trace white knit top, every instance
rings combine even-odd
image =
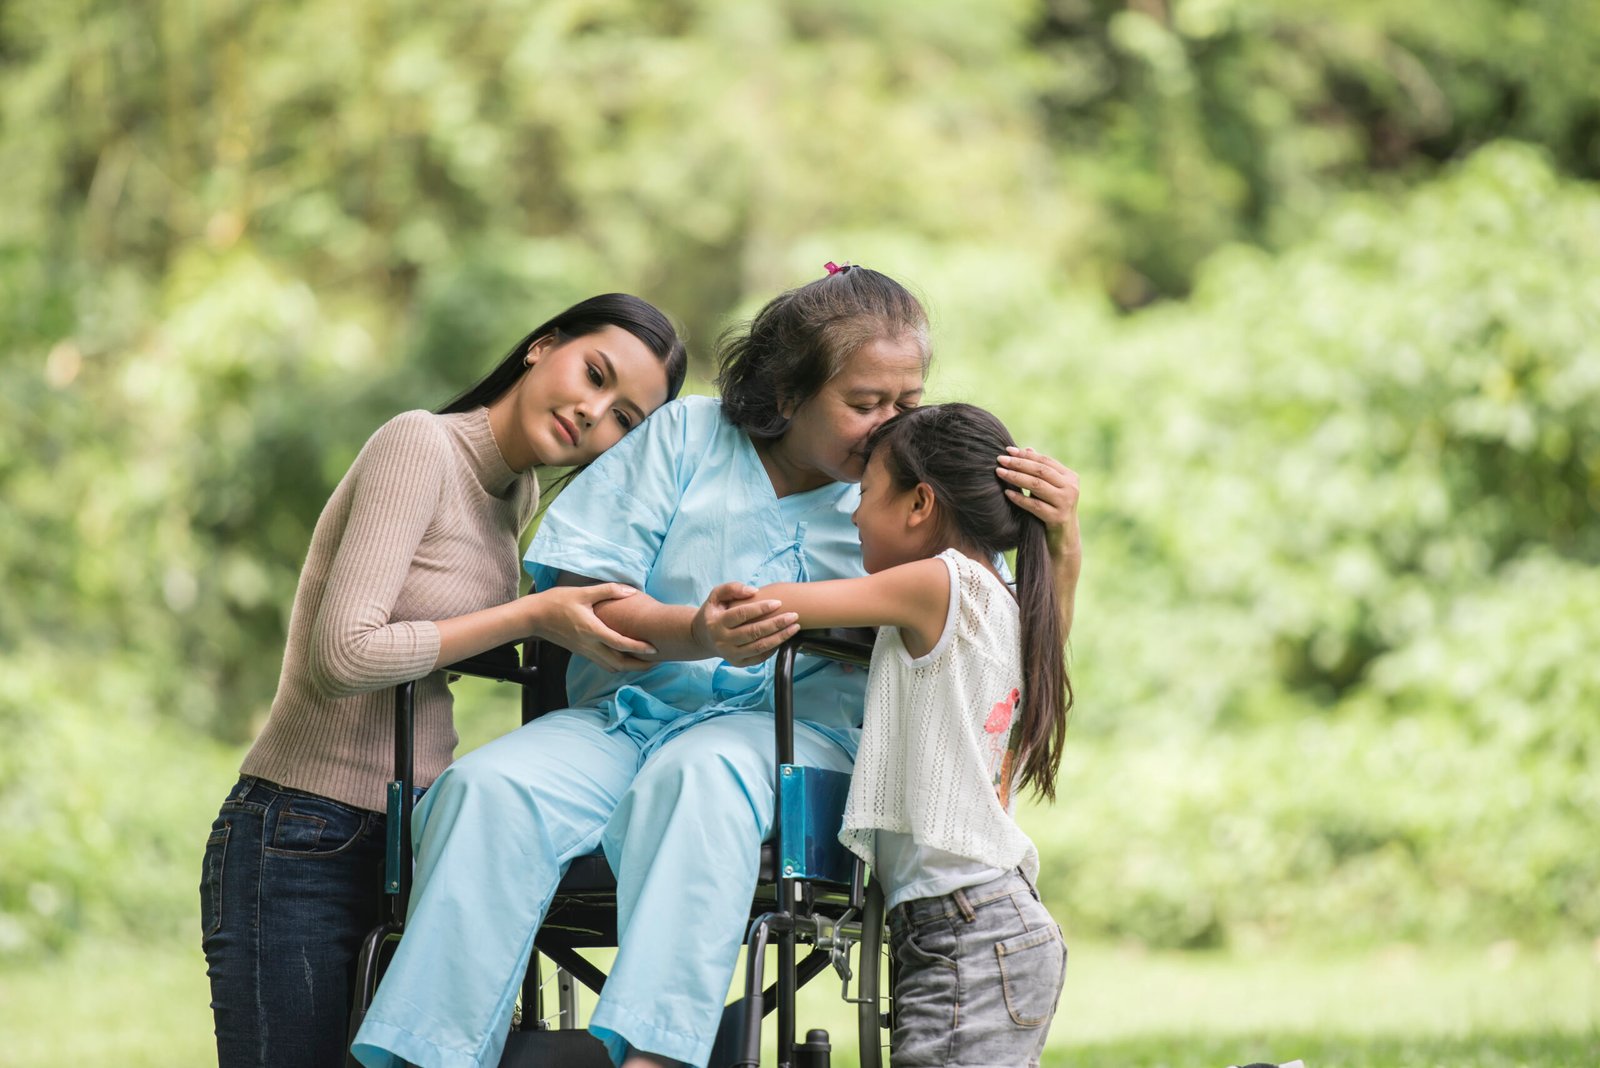
[[[926,656],[912,658],[897,627],[881,628],[872,654],[865,719],[840,841],[870,864],[875,862],[877,832],[909,835],[917,845],[1004,871],[1019,867],[1031,881],[1038,872],[1037,850],[1013,819],[1014,755],[1007,750],[1019,706],[1023,676],[1019,609],[1009,589],[983,565],[950,548],[938,556],[948,567],[951,584],[949,612],[937,644]]]

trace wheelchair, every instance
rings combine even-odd
[[[871,631],[802,631],[775,654],[775,761],[778,789],[774,838],[761,846],[758,886],[751,907],[743,997],[726,1007],[710,1060],[709,1068],[759,1068],[764,1017],[776,1014],[777,1063],[784,1068],[828,1068],[831,1042],[826,1030],[812,1029],[797,1043],[796,992],[831,966],[840,978],[842,997],[855,1006],[860,1068],[880,1068],[892,1022],[893,1000],[885,991],[885,918],[881,888],[867,878],[864,864],[836,841],[850,779],[838,772],[793,763],[794,663],[801,652],[865,668],[870,658]],[[578,1025],[578,985],[598,995],[607,977],[578,950],[616,946],[616,881],[605,857],[598,853],[576,859],[562,880],[535,940],[501,1068],[611,1068],[605,1048]],[[412,878],[413,712],[415,681],[395,687],[395,778],[389,783],[385,890],[389,918],[368,934],[359,955],[350,1030],[352,1040],[371,1002],[384,964],[404,929]],[[520,687],[522,723],[567,705],[564,679],[570,653],[551,643],[534,639],[493,649],[445,668],[446,672],[512,683]],[[553,965],[557,1011],[547,1017],[543,962]],[[765,986],[766,948],[776,947],[776,981]],[[887,960],[888,991],[893,989],[894,962]]]

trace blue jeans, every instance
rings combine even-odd
[[[224,1068],[341,1068],[345,1061],[355,962],[363,936],[381,921],[385,841],[384,816],[246,776],[241,778],[222,805],[206,845],[200,888],[203,946],[208,965],[220,1065]]]
[[[1060,931],[1023,875],[1014,870],[991,881],[939,897],[908,901],[890,911],[890,945],[900,969],[895,991],[896,1019],[893,1036],[892,1068],[1036,1066],[1063,987],[1067,953]]]

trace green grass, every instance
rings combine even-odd
[[[1591,947],[1572,945],[1530,952],[1504,943],[1482,949],[1422,950],[1404,945],[1335,956],[1288,951],[1250,955],[1217,953],[1148,953],[1090,945],[1075,948],[1053,1038],[1074,1044],[1111,1041],[1159,1033],[1239,1034],[1273,1032],[1369,1035],[1456,1035],[1555,1031],[1592,1034],[1600,1024],[1600,963]]]
[[[1303,1058],[1309,1068],[1590,1068],[1600,1064],[1600,960],[1594,947],[1574,945],[1522,951],[1503,944],[1477,951],[1395,948],[1334,956],[1293,951],[1256,955],[1149,953],[1091,944],[1075,946],[1059,1014],[1051,1035],[1045,1064],[1062,1068],[1215,1068],[1257,1060]],[[134,1068],[181,1068],[215,1063],[204,965],[197,948],[172,944],[81,946],[63,958],[0,970],[0,1067],[53,1068],[105,1063]],[[826,1026],[834,1036],[837,1066],[847,1068],[856,1061],[850,1013],[837,999],[838,983],[826,972],[802,993],[801,1027]]]
[[[32,966],[9,965],[0,974],[0,1065],[4,1068],[64,1068],[87,1065],[117,1065],[126,1068],[183,1068],[216,1064],[205,964],[196,937],[194,946],[175,944],[91,946],[79,943],[67,956]]]
[[[1263,1059],[1302,1059],[1308,1068],[1556,1068],[1591,1068],[1600,1062],[1600,1038],[1593,1032],[1583,1035],[1556,1033],[1506,1034],[1452,1037],[1430,1036],[1413,1037],[1333,1036],[1317,1034],[1272,1033],[1222,1037],[1211,1035],[1158,1037],[1066,1048],[1053,1045],[1043,1062],[1046,1068],[1215,1068]]]
[[[1046,1065],[1193,1068],[1301,1058],[1309,1068],[1430,1068],[1434,1066],[1600,1066],[1600,946],[1569,945],[1533,951],[1501,943],[1481,949],[1421,949],[1405,946],[1336,955],[1291,950],[1257,954],[1150,952],[1101,944],[1081,944],[1072,949],[1067,983],[1047,1046]],[[802,1026],[824,1026],[835,1036],[836,1064],[853,1063],[854,1038],[850,1018],[836,1007],[837,983],[802,991]]]

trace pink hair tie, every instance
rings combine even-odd
[[[842,267],[832,261],[828,261],[824,266],[827,273],[829,276],[845,271],[847,267]]]

